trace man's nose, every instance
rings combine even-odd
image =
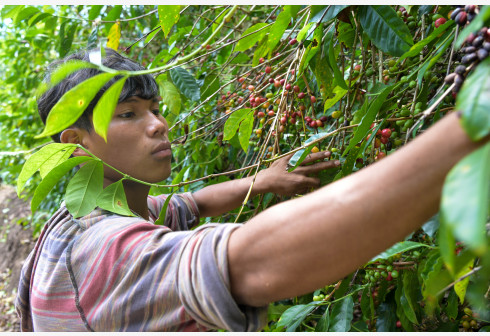
[[[160,115],[156,115],[152,113],[151,114],[151,115],[148,127],[149,136],[153,137],[153,136],[166,134],[168,130],[168,126],[166,120]]]

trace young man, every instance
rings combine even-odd
[[[407,146],[372,166],[303,197],[285,202],[265,210],[245,224],[209,224],[190,231],[200,217],[216,216],[239,206],[252,182],[250,178],[210,186],[194,193],[175,196],[170,201],[164,227],[152,225],[166,197],[148,197],[149,187],[131,181],[124,184],[129,206],[139,217],[124,217],[99,209],[80,219],[72,218],[63,204],[46,225],[35,248],[24,265],[16,305],[21,318],[23,330],[46,331],[180,331],[220,329],[235,331],[258,331],[266,321],[266,309],[269,302],[307,293],[343,277],[421,225],[436,212],[445,175],[458,160],[488,140],[473,144],[460,127],[458,117],[453,112]],[[130,79],[125,85],[109,127],[107,143],[93,131],[90,116],[98,95],[79,121],[54,138],[60,142],[79,143],[112,166],[136,178],[150,182],[158,182],[169,176],[171,156],[167,124],[158,111],[158,89],[150,75]],[[307,175],[336,166],[339,162],[323,161],[300,167],[293,173],[286,173],[287,159],[282,159],[258,174],[253,193],[273,192],[283,195],[301,193],[318,185],[318,180]],[[72,75],[45,93],[38,104],[43,121],[60,96],[72,87],[97,73],[94,69],[84,69]],[[115,69],[140,70],[140,66],[109,50],[103,64]],[[109,185],[121,177],[107,168],[104,172],[104,184]],[[326,158],[330,153],[315,153],[309,158],[308,163]],[[88,60],[87,53],[80,53],[67,58]],[[73,155],[87,155],[83,150],[77,149]]]

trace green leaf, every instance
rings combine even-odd
[[[400,277],[397,282],[395,293],[396,309],[396,314],[401,323],[404,330],[407,331],[413,331],[413,327],[412,322],[408,319],[401,301],[402,301],[401,297],[403,296],[403,282],[402,284],[403,279]],[[406,302],[406,297],[405,300]]]
[[[174,193],[173,193],[169,195],[168,194],[165,201],[162,207],[157,220],[156,220],[154,224],[157,225],[163,225],[165,221],[166,215],[166,211],[168,207],[168,205]]]
[[[93,20],[97,18],[99,16],[102,9],[104,5],[92,5],[88,14],[88,20]]]
[[[123,182],[124,181],[120,180],[114,183],[113,183],[108,186],[101,192],[96,200],[96,205],[101,208],[108,211],[124,216],[134,216],[134,215],[129,208],[124,190]]]
[[[450,46],[454,38],[454,36],[451,31],[447,31],[445,35],[441,38],[441,42],[439,43],[435,52],[432,57],[428,57],[424,64],[419,68],[417,75],[417,79],[419,86],[422,85],[423,77],[426,71],[434,66],[440,58],[441,56],[446,54],[446,51]]]
[[[148,44],[151,40],[152,42],[152,40],[156,34],[158,34],[161,30],[162,32],[161,26],[156,29],[152,29],[152,32],[148,34],[148,35],[145,39],[145,44]]]
[[[25,7],[24,5],[4,5],[1,11],[1,15],[3,19],[12,18],[14,18],[18,13],[22,11]]]
[[[333,71],[334,73],[334,77],[337,84],[339,86],[343,89],[348,90],[347,84],[345,82],[343,75],[338,66],[337,63],[334,52],[333,43],[334,43],[333,36],[333,30],[329,29],[326,35],[326,41],[330,41],[328,43],[328,57],[329,65]]]
[[[158,80],[160,94],[162,98],[163,102],[168,108],[169,112],[173,115],[178,115],[181,110],[182,102],[179,91],[170,81],[162,81]]]
[[[73,22],[70,24],[67,23],[70,21],[67,21],[63,22],[60,28],[58,46],[58,50],[60,57],[61,58],[68,54],[71,48],[75,32],[78,25],[78,22]]]
[[[418,304],[417,305],[418,290],[420,286],[415,272],[408,271],[404,271],[402,280],[403,284],[403,293],[400,299],[401,304],[407,318],[414,324],[418,324],[416,312]]]
[[[388,300],[381,303],[378,308],[377,311],[376,332],[391,332],[396,331],[396,320],[397,322],[395,302]]]
[[[335,105],[339,100],[343,98],[348,91],[348,90],[343,88],[340,86],[336,86],[333,90],[334,97],[332,98],[327,99],[324,104],[324,112]]]
[[[68,184],[65,196],[65,201],[68,211],[76,218],[82,217],[88,214],[96,208],[96,201],[103,188],[103,183],[104,175],[102,162],[98,160],[94,160],[82,166]]]
[[[241,121],[238,133],[238,136],[240,144],[244,151],[246,152],[249,146],[250,139],[251,133],[252,135],[253,126],[254,122],[253,113],[249,113],[248,116]]]
[[[22,170],[19,175],[17,179],[17,193],[19,197],[24,188],[24,186],[28,179],[37,171],[48,162],[54,159],[55,160],[61,156],[63,156],[65,152],[71,154],[75,149],[77,145],[71,144],[52,143],[43,147],[38,151],[31,155],[26,161],[23,166]]]
[[[329,314],[329,309],[327,308],[325,312],[319,320],[315,328],[315,332],[327,332],[329,328],[329,321],[330,323]]]
[[[302,304],[303,305],[296,305],[286,310],[282,315],[277,324],[277,328],[282,328],[287,327],[286,332],[292,332],[296,330],[296,329],[307,316],[317,305],[309,305],[311,304],[306,305]]]
[[[103,19],[105,21],[109,21],[109,22],[105,24],[105,28],[106,34],[108,33],[114,22],[112,21],[118,21],[120,17],[122,12],[123,6],[121,5],[116,5],[111,8],[109,12]],[[109,9],[109,7],[106,8]]]
[[[425,244],[409,241],[404,241],[402,242],[396,243],[396,244],[386,250],[370,260],[370,262],[373,262],[379,259],[386,259],[399,253],[402,253],[406,251],[421,247],[429,247],[431,246]]]
[[[314,15],[309,21],[309,23],[312,22],[326,22],[336,17],[338,13],[339,13],[344,9],[350,6],[351,5],[328,5],[322,10]]]
[[[462,30],[457,39],[455,45],[454,49],[459,49],[466,39],[471,33],[477,33],[485,24],[490,18],[490,5],[486,5],[481,7],[479,12],[471,22],[471,23]]]
[[[185,69],[181,67],[177,67],[170,70],[170,76],[173,82],[182,94],[191,100],[196,102],[200,100],[200,87],[195,79],[192,74]]]
[[[451,319],[456,319],[456,318],[458,314],[458,296],[457,296],[455,291],[450,291],[447,301],[446,312]]]
[[[353,301],[352,296],[348,296],[333,305],[333,306],[330,318],[330,325],[329,332],[346,332],[350,330],[351,326],[351,322],[353,318],[353,309],[354,305]]]
[[[28,6],[18,13],[13,21],[14,25],[17,25],[18,23],[23,21],[29,18],[34,15],[34,14],[39,13],[39,9],[36,8],[31,6]]]
[[[297,16],[298,12],[301,10],[302,6],[300,5],[285,5],[284,7],[284,11],[289,11],[291,13],[291,17],[293,18]]]
[[[455,283],[454,288],[455,293],[458,295],[461,304],[464,304],[466,292],[466,290],[468,286],[470,278],[468,277],[467,277],[462,280]],[[455,276],[454,278],[458,279],[462,277],[471,271],[473,268],[475,260],[471,258],[467,263]]]
[[[201,101],[204,101],[210,96],[216,92],[220,89],[220,85],[219,76],[218,76],[214,74],[210,74],[205,77],[201,92],[201,98],[200,96]]]
[[[258,65],[259,63],[260,58],[264,57],[267,55],[268,49],[268,45],[267,40],[268,42],[268,36],[264,36],[262,40],[259,43],[257,47],[255,50],[252,62],[252,66],[254,67]]]
[[[29,17],[28,26],[31,27],[37,23],[47,18],[53,16],[49,13],[40,13],[33,15],[30,19]]]
[[[40,175],[43,178],[55,167],[62,163],[63,162],[69,159],[75,148],[75,147],[70,146],[66,146],[67,149],[63,149],[57,152],[53,155],[41,165],[39,169]]]
[[[242,120],[246,119],[251,112],[252,110],[248,108],[244,109],[242,109],[232,112],[225,123],[224,127],[223,138],[225,140],[230,140],[235,134],[238,130],[239,126],[242,121]]]
[[[455,249],[456,245],[454,236],[450,227],[447,226],[443,220],[439,225],[438,236],[438,243],[441,255],[444,261],[446,267],[450,273],[454,276],[455,268]]]
[[[93,113],[93,117],[94,131],[98,134],[107,142],[107,136],[108,128],[119,99],[122,90],[124,86],[125,82],[128,77],[126,76],[116,82],[112,84],[106,92],[102,96],[95,106]]]
[[[447,30],[455,25],[455,21],[450,20],[445,23],[437,28],[427,37],[414,45],[397,60],[396,64],[400,63],[406,58],[413,57],[419,55],[423,48],[437,38]]]
[[[180,5],[158,5],[158,11],[160,23],[166,39],[172,27],[179,21],[180,15]]]
[[[394,56],[401,56],[410,49],[413,44],[412,36],[408,28],[405,24],[402,19],[398,17],[395,11],[391,6],[385,5],[381,5],[379,6],[360,6],[358,9],[359,20],[364,30],[375,45],[384,52]]]
[[[87,48],[89,49],[93,49],[97,47],[98,43],[98,36],[99,28],[98,26],[94,28],[90,34],[87,41]]]
[[[303,27],[298,33],[296,37],[297,41],[303,41],[306,37],[306,36],[310,29],[314,24],[315,23],[311,22],[304,25]]]
[[[270,28],[265,28],[259,31],[258,30],[266,26],[266,23],[257,23],[246,30],[241,36],[246,36],[239,40],[235,47],[235,52],[244,51],[250,49],[254,46],[256,42],[260,41],[266,34]],[[251,34],[249,37],[245,35]]]
[[[490,133],[490,115],[489,111],[490,107],[490,58],[488,58],[479,64],[471,75],[466,78],[460,92],[458,94],[456,104],[456,109],[463,112],[461,122],[463,127],[470,138],[474,141],[480,140],[485,136]]]
[[[370,287],[365,287],[362,293],[361,300],[361,310],[363,315],[365,319],[370,319],[375,316],[374,315],[374,305],[372,304],[372,300],[371,291]]]
[[[274,320],[279,319],[284,312],[289,308],[292,306],[288,305],[278,304],[276,303],[270,303],[268,307],[268,320]]]
[[[488,144],[471,153],[464,158],[455,166],[451,170],[446,177],[442,192],[441,203],[441,219],[444,224],[448,226],[456,238],[460,240],[478,255],[483,255],[487,249],[485,226],[488,214],[490,175],[490,142]]]
[[[289,6],[285,6],[283,11],[277,16],[275,23],[271,26],[268,38],[267,46],[269,51],[273,50],[279,42],[290,22],[291,18],[291,14]]]
[[[73,73],[84,68],[97,68],[97,66],[91,63],[79,60],[70,60],[65,63],[57,68],[50,76],[50,85],[51,87],[55,86],[68,76]]]
[[[370,105],[368,111],[362,119],[360,124],[355,132],[343,154],[343,156],[363,139],[364,139],[370,130],[371,125],[375,119],[381,107],[385,103],[386,97],[392,92],[393,85],[386,87]]]
[[[39,138],[56,134],[71,126],[72,124],[76,122],[101,88],[112,78],[117,74],[111,73],[102,73],[86,80],[76,86],[64,94],[51,110],[47,118],[45,128],[41,134],[36,136],[35,138]]]
[[[303,73],[303,69],[317,53],[321,46],[323,27],[321,24],[319,27],[314,30],[313,36],[312,43],[309,44],[306,51],[304,52],[300,62],[299,71],[300,74]]]
[[[82,156],[80,157],[75,157],[65,161],[51,170],[43,179],[36,189],[31,202],[31,212],[34,213],[38,207],[41,202],[45,199],[47,195],[60,179],[65,176],[68,172],[81,163],[90,160],[94,160],[90,157],[86,156]]]

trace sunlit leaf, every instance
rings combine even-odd
[[[54,159],[56,161],[67,153],[70,155],[75,149],[77,145],[71,144],[52,143],[45,146],[38,151],[33,154],[28,158],[24,164],[20,173],[17,179],[17,193],[19,197],[24,188],[24,186],[28,179],[37,171],[42,167],[46,165],[50,161]],[[47,168],[43,168],[45,173]]]
[[[51,110],[47,118],[45,128],[41,134],[36,136],[36,138],[53,135],[64,130],[76,122],[101,88],[113,77],[117,74],[110,73],[102,73],[86,80],[76,86],[63,95],[62,97]]]
[[[89,11],[88,18],[88,20],[93,20],[97,18],[99,16],[102,9],[104,5],[92,5]]]
[[[328,5],[322,10],[315,14],[309,21],[310,22],[326,22],[336,17],[338,13],[339,13],[344,9],[350,6],[351,5]]]
[[[465,277],[464,279],[455,283],[454,288],[455,292],[458,296],[462,305],[465,301],[465,297],[470,278],[469,277]],[[456,274],[455,278],[458,279],[462,277],[468,273],[473,269],[474,263],[474,259],[472,259]]]
[[[101,191],[96,200],[96,205],[101,208],[108,211],[121,215],[126,216],[134,216],[134,215],[129,208],[126,197],[122,180],[116,182],[111,184],[105,188]]]
[[[307,316],[316,306],[314,305],[306,305],[296,305],[286,310],[282,315],[277,324],[277,327],[280,328],[286,327],[286,332],[294,332],[296,329]]]
[[[166,211],[168,207],[168,205],[174,193],[168,195],[167,196],[163,205],[161,209],[158,217],[154,224],[157,225],[164,225],[164,224],[166,217]]]
[[[43,179],[36,189],[33,197],[31,201],[31,212],[35,212],[41,202],[45,199],[47,195],[51,190],[58,182],[64,176],[76,166],[86,161],[93,160],[93,158],[85,156],[78,157],[72,158],[62,163],[51,170]]]
[[[250,138],[253,128],[253,121],[254,123],[253,114],[249,113],[246,118],[244,118],[240,124],[239,130],[238,131],[238,135],[241,147],[242,147],[245,152],[246,152],[249,146]]]
[[[158,5],[158,11],[160,23],[165,36],[166,38],[170,32],[172,27],[179,21],[180,17],[180,5]]]
[[[121,32],[120,23],[118,20],[117,22],[113,24],[109,31],[107,38],[107,47],[112,49],[116,51],[118,50],[121,36]]]
[[[255,43],[261,40],[269,30],[271,28],[265,28],[259,31],[258,30],[266,26],[266,23],[257,23],[246,30],[242,35],[247,37],[241,38],[237,43],[235,47],[235,51],[244,51],[253,47]],[[246,36],[248,34],[252,35]]]
[[[490,175],[490,143],[469,154],[453,167],[446,177],[442,192],[441,203],[441,219],[444,225],[449,227],[456,238],[461,241],[471,249],[478,255],[482,255],[487,250],[485,226],[488,214]]]
[[[285,6],[284,9],[277,17],[274,24],[271,26],[270,30],[267,45],[268,43],[268,50],[271,51],[274,49],[279,42],[289,24],[291,19],[291,14],[289,6]]]
[[[429,247],[431,246],[425,244],[409,241],[405,241],[397,243],[388,249],[371,259],[371,263],[379,259],[388,259],[388,258],[400,253],[417,248],[422,247]]]
[[[249,114],[251,114],[252,109],[246,108],[248,109],[241,109],[233,112],[228,118],[224,125],[223,138],[225,140],[230,140],[235,134],[238,130],[239,126],[242,121],[243,120],[248,117]]]
[[[107,143],[107,134],[109,125],[118,102],[120,95],[125,83],[127,77],[123,77],[113,84],[109,88],[102,96],[95,106],[93,113],[93,119],[94,129]]]
[[[475,141],[481,139],[485,136],[490,133],[490,115],[489,111],[490,107],[490,58],[486,58],[466,79],[457,97],[456,105],[456,109],[463,112],[461,122],[463,127],[470,138]]]
[[[103,188],[103,180],[104,176],[103,169],[103,163],[97,160],[93,160],[83,165],[70,181],[68,184],[65,196],[66,207],[71,214],[76,218],[82,217],[88,214],[96,208],[96,201]]]

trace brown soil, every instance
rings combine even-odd
[[[20,331],[19,321],[13,305],[17,291],[17,287],[21,268],[24,261],[34,246],[35,240],[29,226],[25,227],[20,223],[26,222],[26,217],[30,215],[30,207],[28,202],[19,199],[13,187],[5,185],[0,185],[0,254],[2,257],[0,259],[0,332],[13,331]]]

